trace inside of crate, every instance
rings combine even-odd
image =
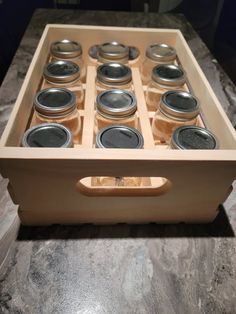
[[[79,108],[82,124],[81,134],[79,144],[74,146],[78,148],[94,148],[95,139],[94,128],[94,124],[96,92],[95,84],[96,72],[96,60],[91,58],[88,53],[92,45],[114,40],[130,46],[138,47],[140,54],[136,60],[131,61],[132,77],[134,92],[137,99],[137,113],[139,121],[139,128],[144,138],[144,149],[156,149],[169,150],[168,146],[160,143],[155,143],[152,134],[151,124],[155,111],[147,109],[145,97],[146,86],[142,84],[139,68],[145,57],[145,50],[148,45],[159,42],[168,44],[176,48],[178,57],[176,63],[181,65],[186,72],[187,80],[184,89],[197,96],[200,101],[201,109],[201,116],[199,114],[198,125],[205,126],[216,135],[220,143],[220,149],[235,149],[236,147],[234,134],[232,132],[232,127],[225,116],[222,107],[216,104],[217,100],[212,91],[209,90],[209,84],[203,75],[199,72],[200,70],[185,41],[179,32],[175,30],[145,29],[135,29],[73,26],[64,25],[60,26],[48,26],[47,30],[45,31],[35,55],[21,93],[18,98],[18,106],[15,113],[15,118],[11,125],[5,141],[5,146],[20,146],[21,139],[26,129],[34,124],[33,100],[36,93],[40,90],[49,86],[47,82],[43,79],[43,68],[46,63],[50,61],[50,46],[53,41],[66,38],[80,42],[83,48],[83,58],[85,62],[87,70],[86,78],[83,82],[84,98],[83,105]],[[75,92],[78,87],[74,86],[68,88]],[[218,125],[224,125],[224,128],[219,128]]]
[[[94,131],[95,116],[96,110],[96,98],[97,94],[95,80],[96,82],[96,76],[97,60],[90,57],[88,53],[84,52],[83,56],[86,67],[86,75],[83,81],[84,100],[81,106],[78,107],[82,124],[80,135],[79,144],[75,144],[74,147],[89,148],[95,148],[95,139],[96,135]],[[138,48],[140,55],[135,59],[129,62],[132,72],[132,79],[133,93],[135,94],[137,101],[138,128],[144,139],[144,148],[169,149],[168,144],[159,143],[155,142],[153,138],[151,126],[155,110],[154,108],[148,108],[146,101],[146,92],[147,86],[142,84],[140,72],[140,65],[144,59],[145,49],[144,47],[139,45]],[[47,88],[56,86],[55,85],[48,83],[42,76],[37,89],[37,91]],[[27,128],[35,125],[34,113],[32,110],[32,115],[29,120]],[[76,93],[80,89],[76,84],[72,86],[63,86]],[[188,81],[181,89],[187,91],[191,92],[191,87]],[[197,124],[200,126],[205,126],[200,115],[199,115]],[[45,64],[51,61],[50,51],[48,51]],[[182,66],[178,57],[175,63]],[[80,39],[82,47],[87,46]],[[163,93],[163,90],[159,89],[160,95]],[[112,37],[111,40],[120,40]],[[89,51],[90,47],[86,49],[83,50]],[[122,43],[127,44],[123,39]],[[164,43],[170,43],[165,40]],[[131,46],[134,46],[133,41]],[[158,42],[160,42],[159,38]]]

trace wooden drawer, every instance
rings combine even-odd
[[[9,192],[14,202],[19,205],[19,215],[23,224],[82,223],[137,223],[208,222],[213,220],[218,212],[218,206],[227,198],[232,183],[236,176],[236,136],[233,128],[196,61],[180,31],[167,29],[153,29],[106,27],[69,25],[47,25],[40,41],[0,143],[0,170],[3,176],[9,179]],[[163,145],[155,145],[151,129],[151,122],[154,112],[148,111],[145,102],[145,90],[140,77],[139,66],[144,57],[145,49],[148,45],[157,42],[168,43],[176,48],[179,62],[187,74],[187,89],[199,98],[201,106],[201,118],[198,122],[204,125],[216,135],[220,143],[220,150],[172,150]],[[86,79],[83,83],[85,94],[84,104],[80,111],[83,123],[81,143],[72,148],[25,148],[20,146],[22,136],[32,123],[33,111],[33,100],[36,92],[45,86],[42,77],[43,68],[50,58],[49,52],[51,42],[66,38],[81,42],[83,49],[83,55],[87,68]],[[94,114],[96,65],[88,55],[89,49],[92,45],[113,40],[138,48],[141,53],[139,59],[131,65],[134,90],[138,103],[139,128],[144,138],[144,150],[119,149],[98,149],[94,147]],[[91,185],[91,178],[96,176],[129,177],[143,177],[142,185],[137,187],[105,187]]]

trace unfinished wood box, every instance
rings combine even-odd
[[[0,143],[0,170],[3,176],[9,179],[9,192],[14,202],[19,205],[19,214],[22,224],[35,225],[61,223],[69,224],[84,223],[146,223],[150,222],[165,223],[185,222],[189,223],[210,222],[217,216],[219,205],[227,198],[232,183],[236,176],[236,136],[233,128],[189,48],[180,31],[171,29],[153,29],[63,25],[47,25],[40,41]],[[148,111],[145,102],[145,89],[140,78],[139,66],[143,59],[147,45],[158,42],[169,44],[176,48],[179,62],[187,74],[188,83],[186,87],[201,101],[201,123],[216,135],[220,143],[220,150],[172,150],[163,145],[155,145],[152,137],[151,122],[154,112]],[[87,68],[86,80],[83,84],[85,92],[85,104],[80,110],[83,126],[80,144],[73,148],[20,148],[21,139],[25,131],[32,124],[33,110],[33,100],[36,92],[45,86],[42,76],[43,68],[50,58],[50,45],[53,41],[66,38],[80,42],[83,48],[83,55]],[[134,89],[138,102],[139,128],[144,138],[145,145],[143,150],[115,149],[94,149],[94,136],[93,131],[95,107],[95,85],[96,67],[94,61],[87,55],[91,45],[115,40],[130,46],[137,47],[141,53],[139,59],[131,65]],[[91,176],[116,176],[144,177],[143,184],[138,187],[104,187],[91,185]]]

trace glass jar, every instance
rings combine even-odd
[[[212,133],[208,130],[201,127],[194,126],[190,125],[192,126],[183,126],[176,129],[172,135],[170,143],[170,148],[173,149],[178,149],[182,150],[189,149],[217,149],[218,147],[218,141],[213,133]]]
[[[133,46],[129,46],[128,49],[128,63],[125,59],[125,62],[114,60],[114,62],[124,63],[125,64],[131,66],[136,66],[136,65],[139,60],[140,52],[138,48]],[[99,45],[94,45],[90,47],[88,52],[90,59],[92,62],[100,65],[104,63],[102,62],[98,62],[98,55]],[[113,61],[113,59],[106,62],[108,62]]]
[[[83,87],[81,82],[80,79],[80,69],[78,65],[70,61],[54,61],[52,62],[47,64],[44,68],[43,74],[48,86],[46,87],[69,87],[67,88],[73,87],[74,91],[76,95],[76,100],[78,108],[82,108],[84,97]]]
[[[96,83],[97,94],[109,89],[122,89],[126,90],[131,91],[133,90],[132,81],[132,74],[130,69],[128,66],[118,63],[106,63],[102,65],[101,65],[97,68],[97,72]]]
[[[126,46],[122,44],[115,41],[111,41],[113,42],[107,42],[102,44],[98,46],[98,65],[102,65],[101,64],[113,62],[120,63],[128,65],[129,53],[129,48]]]
[[[154,67],[161,64],[173,64],[176,58],[176,50],[172,47],[166,44],[154,44],[149,46],[148,46],[146,50],[146,57],[140,68],[141,76],[142,81],[144,85],[147,85],[151,79],[151,75],[153,67]]]
[[[80,77],[82,81],[85,81],[86,71],[82,56],[82,47],[80,43],[66,39],[62,40],[53,42],[50,47],[50,51],[52,56],[52,61],[64,60],[65,61],[71,61],[77,64],[80,68]]]
[[[58,147],[69,148],[73,147],[72,135],[70,131],[64,126],[59,124],[53,123],[47,123],[45,124],[37,125],[27,130],[24,134],[22,140],[22,146],[25,147],[41,147],[39,148],[46,147]]]
[[[111,125],[119,124],[129,126],[134,128],[138,128],[138,118],[136,113],[137,107],[137,103],[135,95],[133,93],[123,90],[116,89],[114,90],[108,90],[103,92],[97,96],[96,104],[97,110],[95,117],[95,134],[101,129]]]
[[[103,129],[99,131],[96,137],[96,147],[99,148],[107,148],[105,149],[114,148],[137,149],[142,149],[144,144],[143,138],[140,132],[136,129],[121,125],[114,125]],[[142,177],[97,177],[93,179],[93,185],[106,186],[129,186],[131,187],[140,186],[142,181]]]
[[[160,106],[153,118],[152,125],[152,130],[155,142],[156,143],[169,143],[171,137],[174,130],[181,126],[188,125],[195,125],[197,122],[197,117],[199,113],[199,107],[198,100],[194,96],[187,92],[181,91],[168,91],[161,96]]]
[[[34,101],[35,117],[35,123],[38,124],[55,122],[63,125],[67,127],[72,132],[73,138],[74,143],[79,143],[80,139],[80,134],[81,124],[79,112],[76,106],[76,98],[73,92],[67,89],[61,88],[51,88],[42,90],[36,94]]]
[[[161,95],[165,92],[169,90],[183,90],[183,86],[186,82],[186,77],[184,72],[179,66],[166,64],[164,65],[160,65],[153,68],[152,73],[152,79],[149,83],[147,87],[146,96],[146,102],[148,110],[157,111],[160,100]]]

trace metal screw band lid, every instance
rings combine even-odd
[[[199,104],[197,98],[190,94],[190,93],[183,91],[168,91],[161,96],[160,107],[160,111],[165,115],[171,118],[173,118],[177,120],[190,120],[196,117],[199,113]]]
[[[57,58],[63,59],[67,59],[74,58],[78,57],[82,55],[82,48],[80,43],[66,39],[59,41],[52,42],[50,49],[52,55]]]
[[[120,85],[125,84],[131,82],[132,76],[131,71],[129,67],[123,64],[117,63],[107,63],[100,65],[97,69],[97,80],[105,84],[111,85],[115,84],[116,85]]]
[[[136,47],[130,46],[129,45],[128,50],[129,48],[128,59],[132,61],[133,60],[137,59],[139,57],[140,53],[139,49]],[[98,59],[98,55],[99,45],[94,45],[90,47],[88,52],[90,57],[94,59]]]
[[[173,86],[175,87],[184,85],[186,81],[186,79],[184,71],[179,66],[171,64],[166,64],[162,65],[159,65],[153,68],[152,73],[152,80],[162,85],[169,86]]]
[[[101,148],[116,148],[135,149],[139,149],[143,148],[143,146],[144,142],[143,137],[139,131],[133,128],[128,127],[123,125],[114,125],[105,128],[99,131],[96,137],[96,147]]]
[[[72,135],[70,131],[64,126],[60,124],[54,123],[47,123],[43,124],[37,125],[27,130],[24,135],[22,139],[22,146],[25,147],[60,147],[69,148],[73,146],[72,137]]]
[[[137,103],[136,98],[134,94],[125,90],[114,89],[112,90],[107,90],[101,93],[97,96],[97,110],[102,116],[113,119],[118,119],[131,116],[134,114],[137,109]]]
[[[111,41],[113,42],[108,42],[104,43],[98,47],[98,58],[101,57],[109,60],[114,61],[125,58],[128,60],[129,52],[129,48],[126,46],[122,44],[115,41]]]
[[[55,61],[47,64],[44,68],[43,75],[44,73],[44,78],[48,81],[54,83],[59,83],[59,84],[72,82],[80,78],[80,68],[76,63],[69,61],[65,61],[61,60],[59,61]]]
[[[72,112],[76,107],[76,97],[74,93],[67,89],[63,88],[47,88],[49,89],[44,89],[38,92],[35,97],[34,102],[34,107],[37,112],[43,115],[53,117],[57,117],[64,116]]]
[[[217,149],[218,147],[218,141],[214,135],[208,130],[200,127],[192,126],[183,126],[178,128],[174,131],[174,132],[172,136],[170,146],[174,149]]]
[[[150,59],[157,62],[168,62],[173,61],[176,57],[176,50],[172,47],[166,44],[152,44],[154,45],[150,45],[146,50],[146,56]]]

